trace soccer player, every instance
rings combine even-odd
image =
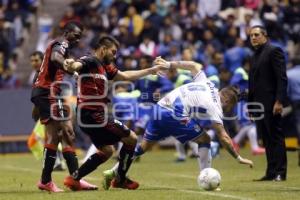
[[[190,70],[193,76],[193,82],[180,86],[172,91],[159,101],[155,108],[160,115],[155,118],[151,119],[146,129],[142,143],[135,148],[135,156],[140,156],[150,149],[158,141],[169,136],[173,136],[182,143],[193,141],[199,144],[199,150],[198,150],[200,170],[211,166],[211,157],[209,153],[210,143],[210,138],[201,127],[209,125],[214,129],[220,141],[224,147],[239,163],[248,165],[251,167],[254,165],[252,161],[241,157],[235,150],[232,144],[231,139],[228,135],[223,126],[222,117],[224,112],[230,111],[238,101],[238,93],[234,87],[229,87],[222,89],[219,93],[212,82],[208,80],[201,68],[203,66],[192,61],[178,61],[168,62],[159,57],[155,62],[156,65],[161,65],[165,67],[177,68],[181,68]],[[108,184],[104,187],[109,187],[109,183],[119,172],[115,170],[118,165],[117,163],[112,170],[108,170],[104,172],[104,183]]]
[[[75,45],[78,42],[82,35],[83,28],[81,24],[77,22],[68,22],[64,28],[64,33],[62,37],[51,42],[48,46],[45,53],[44,58],[37,77],[33,85],[33,88],[31,96],[31,100],[35,106],[34,111],[35,118],[40,118],[41,123],[45,125],[46,137],[44,148],[44,159],[41,179],[37,185],[39,189],[54,192],[62,192],[63,190],[57,187],[53,181],[51,176],[55,162],[58,144],[61,142],[63,147],[63,157],[65,158],[70,175],[78,169],[78,161],[73,147],[74,141],[74,133],[68,113],[67,108],[64,104],[62,98],[60,98],[61,92],[60,83],[63,79],[65,72],[63,69],[63,63],[65,59],[69,57],[69,49]],[[83,189],[96,189],[97,187],[82,180],[81,185]]]
[[[167,73],[167,77],[172,83],[174,87],[175,88],[176,88],[184,84],[186,84],[192,81],[192,79],[190,76],[183,74],[178,73],[178,70],[175,68],[171,68]],[[177,153],[177,157],[175,161],[176,162],[184,162],[186,159],[186,151],[185,147],[186,145],[183,144],[177,140],[175,140],[175,148]],[[187,145],[191,148],[192,152],[190,155],[193,159],[193,157],[198,157],[198,144],[189,141]]]
[[[120,72],[112,62],[116,59],[116,55],[119,44],[117,40],[112,37],[105,36],[100,38],[96,45],[95,54],[91,56],[86,56],[81,58],[77,61],[70,59],[66,60],[65,67],[69,72],[77,71],[79,75],[79,80],[78,85],[80,92],[78,95],[78,118],[80,127],[90,138],[92,142],[97,148],[98,152],[94,154],[74,173],[70,176],[66,177],[64,183],[67,187],[73,190],[81,190],[80,180],[85,176],[95,170],[101,164],[107,161],[111,156],[113,152],[112,145],[122,140],[123,145],[120,151],[119,158],[118,176],[116,176],[112,182],[112,186],[117,188],[132,189],[136,189],[140,184],[127,178],[126,174],[131,164],[134,151],[137,142],[137,138],[136,134],[119,121],[108,116],[106,106],[109,101],[107,94],[107,80],[122,81],[132,81],[149,74],[155,74],[165,67],[162,66],[154,67],[141,70]]]
[[[139,144],[145,131],[147,124],[149,120],[153,114],[153,107],[157,102],[162,94],[164,94],[172,90],[173,86],[171,82],[165,77],[156,75],[149,75],[140,79],[135,82],[135,89],[139,90],[142,93],[138,99],[138,108],[137,112],[136,121],[134,125],[136,134],[139,136],[138,142]],[[150,56],[144,56],[140,58],[140,65],[141,69],[145,69],[150,68],[153,60]]]

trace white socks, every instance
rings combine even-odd
[[[198,155],[199,155],[198,160],[199,167],[200,171],[206,168],[210,168],[211,167],[211,163],[212,159],[210,149],[210,144],[199,144]]]
[[[82,161],[83,163],[87,161],[88,158],[89,160],[89,157],[97,152],[97,148],[92,144],[91,144],[83,160]]]
[[[186,154],[184,146],[185,145],[181,143],[177,140],[176,139],[175,144],[176,150],[178,155],[178,159],[180,159],[185,160],[186,158]]]
[[[253,124],[249,124],[251,125],[247,125],[241,128],[237,135],[233,138],[233,141],[237,144],[239,144],[243,138],[247,135],[250,143],[251,149],[254,150],[258,148],[257,135],[256,126]]]

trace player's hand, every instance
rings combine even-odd
[[[169,68],[163,65],[156,65],[152,67],[153,71],[153,73],[151,74],[162,76],[166,76],[166,74],[169,69]]]
[[[237,159],[240,164],[244,164],[249,165],[250,168],[253,168],[254,164],[252,163],[254,162],[248,159],[242,158],[240,155]]]
[[[71,58],[69,59],[65,59],[63,65],[64,70],[69,71],[69,69],[75,61],[75,60]]]
[[[278,101],[276,101],[273,107],[273,115],[278,115],[282,114],[283,110],[283,106],[282,103],[281,103]]]
[[[153,63],[155,64],[153,65],[163,66],[165,68],[169,69],[170,67],[170,62],[169,62],[165,60],[159,56],[158,58],[157,56]]]

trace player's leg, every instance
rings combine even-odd
[[[135,129],[134,133],[135,132],[137,136],[137,144],[141,144],[143,137],[144,131],[145,133],[145,128],[144,126],[146,126],[146,123],[142,123],[145,124],[142,126],[144,127],[140,127],[136,126]],[[134,160],[137,162],[141,161],[140,160],[140,157],[138,157]],[[141,126],[140,122],[139,125],[140,126]]]
[[[59,142],[59,138],[58,134],[59,130],[60,130],[55,121],[51,120],[45,125],[46,139],[45,137],[44,157],[42,173],[40,182],[38,184],[38,188],[42,190],[45,190],[53,192],[60,192],[64,190],[59,189],[52,181],[52,173],[56,159],[57,155],[57,147]]]
[[[129,179],[126,175],[131,165],[133,160],[134,150],[137,142],[137,138],[136,134],[132,131],[131,130],[129,136],[121,138],[123,145],[120,151],[118,164],[116,164],[112,170],[108,170],[111,172],[110,173],[109,175],[108,172],[104,172],[104,180],[103,185],[104,189],[108,189],[111,183],[112,187],[119,188],[130,189],[134,189],[138,188],[139,184],[136,182]]]
[[[206,132],[209,136],[211,139],[211,150],[210,148],[211,152],[212,158],[214,158],[219,155],[220,147],[220,145],[218,141],[214,139],[216,139],[217,138],[214,130],[213,129],[209,129],[207,130],[206,131]]]
[[[38,116],[41,123],[45,125],[45,141],[44,146],[43,167],[42,172],[41,179],[38,183],[38,188],[42,190],[53,192],[59,192],[63,191],[56,186],[52,180],[51,176],[55,163],[57,155],[57,148],[59,141],[60,127],[57,121],[53,120],[52,117],[53,112],[51,112],[51,107],[52,109],[51,103],[56,102],[48,98],[48,96],[38,96],[31,99],[35,106],[39,110]]]
[[[184,162],[186,159],[186,153],[185,149],[184,144],[183,144],[177,140],[175,140],[175,147],[177,155],[177,157],[175,161],[176,162]]]
[[[197,158],[198,156],[198,144],[192,141],[189,141],[188,144],[189,148],[190,146],[191,152],[189,156],[191,158]]]
[[[154,113],[153,106],[154,106],[153,104],[149,104],[145,105],[144,103],[139,103],[138,106],[137,111],[138,109],[137,118],[137,119],[134,125],[135,127],[134,131],[138,137],[137,144],[141,144],[142,140],[143,140],[143,136],[145,132],[147,125]],[[140,161],[140,157],[138,157],[137,156],[136,161]]]
[[[113,153],[113,149],[112,145],[104,145],[97,147],[98,151],[89,157],[86,162],[81,165],[79,169],[74,172],[71,176],[66,177],[63,184],[72,190],[76,191],[81,190],[94,190],[98,189],[98,187],[94,185],[88,183],[82,179],[84,177],[94,171],[100,165],[105,162],[111,157]]]
[[[97,152],[97,149],[94,144],[91,144],[85,156],[82,160],[83,161],[79,161],[83,163],[87,161],[88,158],[90,158],[90,156]]]
[[[232,140],[234,146],[237,151],[239,151],[240,147],[239,146],[240,142],[244,139],[247,134],[248,127],[247,126],[243,126],[238,132]]]
[[[198,145],[198,160],[200,168],[200,170],[211,166],[211,161],[210,144],[211,140],[209,135],[201,128],[196,120],[191,120],[184,124],[174,119],[169,121],[169,126],[174,128],[170,128],[170,131],[174,137],[184,144],[190,141],[196,142]]]
[[[122,160],[124,156],[121,157],[121,155],[126,155],[126,152],[121,153],[122,149],[121,150],[120,155],[119,162],[115,164],[113,168],[109,170],[104,171],[103,174],[104,178],[103,183],[103,187],[106,191],[111,186],[112,180],[116,177],[121,177],[117,174],[119,173],[123,173],[123,177],[125,176],[126,178],[126,172],[128,171],[129,165],[130,163],[131,165],[132,160],[142,155],[147,151],[151,149],[154,144],[161,139],[160,132],[159,134],[160,127],[159,120],[150,120],[148,124],[147,129],[144,135],[144,137],[141,143],[136,145],[136,146],[132,155],[132,149],[127,154],[131,157],[130,161],[128,158],[128,163],[126,163],[126,167],[125,170],[120,167],[120,163],[123,162],[122,166],[124,166],[124,161],[120,161]],[[130,133],[129,137],[125,137],[121,139],[123,143],[128,145],[129,142],[131,147],[137,141],[134,141],[136,137],[136,134],[132,131],[130,131]],[[139,186],[136,183],[132,184],[133,187],[127,189],[135,189]],[[128,151],[128,147],[123,151]]]
[[[61,144],[62,142],[62,148],[63,156],[66,161],[67,166],[69,171],[69,174],[72,175],[78,168],[78,159],[75,151],[74,144],[74,137],[70,137],[68,134],[68,133],[63,132],[62,135],[62,139]],[[65,123],[70,127],[72,127],[71,121],[70,120],[63,122]]]
[[[210,144],[211,140],[208,134],[204,133],[198,137],[193,140],[195,142],[198,144],[198,162],[200,171],[201,171],[206,168],[210,168],[211,166],[211,161],[212,159],[210,149]]]
[[[253,155],[261,155],[265,153],[265,148],[260,147],[258,144],[257,137],[257,133],[256,126],[253,124],[249,124],[251,125],[248,125],[247,135],[250,143],[250,145],[252,152]]]

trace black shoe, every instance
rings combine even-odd
[[[278,175],[272,180],[277,182],[278,180],[278,182],[283,181],[287,180],[285,179],[287,178],[281,175]]]
[[[272,176],[268,176],[266,175],[261,178],[259,179],[255,179],[252,181],[273,181],[274,179],[274,177]]]

